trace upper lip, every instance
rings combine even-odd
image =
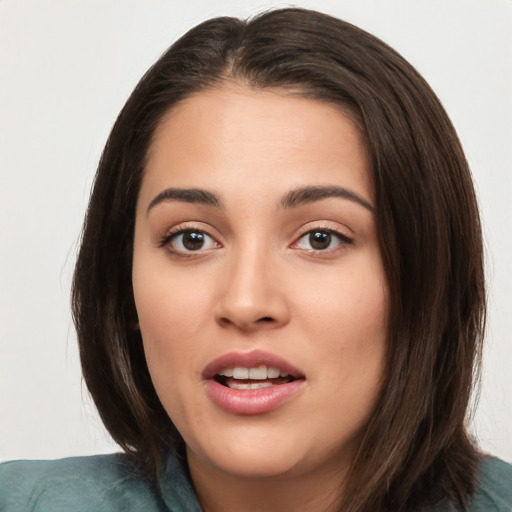
[[[295,379],[304,378],[304,374],[290,363],[281,357],[271,353],[259,350],[248,351],[250,352],[235,351],[227,353],[211,361],[204,369],[202,373],[204,379],[211,379],[221,371],[227,368],[241,367],[252,368],[260,366],[265,366],[279,369],[282,372],[286,372]]]

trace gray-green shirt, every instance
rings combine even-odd
[[[201,512],[201,507],[190,483],[175,458],[170,459],[165,470],[159,477],[161,495],[149,486],[133,468],[123,454],[70,458],[53,461],[20,461],[8,462],[0,465],[0,512],[179,512]],[[512,466],[496,458],[483,457],[480,464],[478,488],[471,501],[468,512],[512,512]]]

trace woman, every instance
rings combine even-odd
[[[411,66],[381,41],[346,23],[312,11],[285,9],[266,13],[248,22],[227,18],[213,19],[193,29],[169,49],[144,76],[120,114],[102,156],[88,210],[74,281],[73,306],[85,379],[106,427],[127,454],[48,463],[8,463],[0,471],[0,510],[9,510],[285,510],[325,511],[510,510],[511,466],[479,454],[464,424],[484,326],[485,302],[480,223],[470,174],[454,129],[432,91]]]

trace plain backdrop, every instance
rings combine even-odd
[[[141,75],[178,36],[199,22],[217,15],[249,16],[275,6],[284,7],[292,4],[244,0],[188,1],[155,0],[0,0],[0,459],[23,458],[53,458],[118,450],[102,427],[81,378],[69,303],[70,282],[82,220],[98,159],[116,115]],[[489,287],[489,321],[481,397],[472,425],[483,449],[512,462],[512,269],[510,263],[512,255],[512,2],[508,0],[384,0],[326,1],[298,1],[295,5],[319,10],[341,17],[377,35],[404,55],[424,75],[443,102],[458,131],[473,171],[484,223]]]

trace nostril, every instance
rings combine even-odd
[[[275,320],[271,317],[266,316],[261,318],[258,320],[261,322],[272,322]]]

